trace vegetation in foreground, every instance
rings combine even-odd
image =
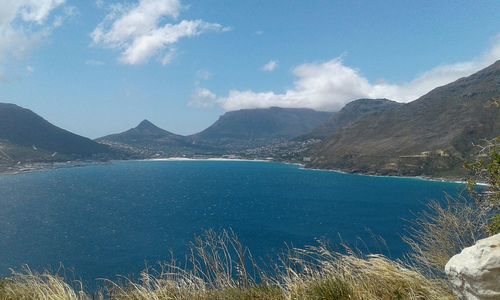
[[[3,281],[0,287],[0,299],[107,299],[128,300],[151,299],[314,299],[454,299],[444,283],[438,280],[428,279],[416,270],[400,262],[392,261],[382,256],[376,255],[361,257],[353,253],[343,254],[332,251],[325,245],[303,249],[291,249],[287,254],[282,256],[271,276],[260,269],[248,250],[240,244],[235,234],[229,231],[224,231],[219,234],[209,230],[203,237],[198,237],[191,246],[191,255],[186,265],[180,266],[173,262],[160,266],[160,270],[146,270],[142,272],[140,280],[136,282],[123,279],[119,282],[106,282],[104,287],[98,294],[90,295],[78,284],[67,282],[61,277],[47,273],[39,274],[26,269]]]
[[[444,268],[449,259],[463,249],[472,245],[478,240],[500,232],[500,137],[490,141],[486,141],[477,147],[479,150],[475,161],[465,165],[472,175],[468,182],[468,197],[451,197],[446,194],[446,202],[432,201],[427,205],[427,210],[421,213],[411,227],[408,236],[403,238],[409,245],[412,250],[409,254],[411,260],[420,270],[428,276],[440,278],[444,278]],[[477,181],[487,183],[487,188],[477,186]]]
[[[333,251],[324,244],[303,249],[293,249],[281,256],[279,261],[270,272],[262,269],[232,231],[215,232],[210,230],[203,236],[196,238],[190,247],[190,255],[185,263],[180,265],[174,260],[167,264],[160,265],[158,270],[147,269],[142,272],[139,281],[132,281],[124,278],[118,282],[106,281],[100,291],[91,295],[77,282],[71,282],[56,274],[34,272],[27,268],[19,272],[14,272],[11,277],[0,281],[0,300],[22,300],[26,299],[61,300],[114,299],[118,300],[209,299],[361,299],[455,299],[444,279],[443,269],[448,260],[462,249],[473,244],[479,239],[499,232],[500,163],[499,138],[483,146],[477,160],[466,166],[474,173],[476,178],[489,184],[486,192],[476,193],[475,180],[469,182],[470,193],[475,201],[448,197],[446,204],[433,201],[412,226],[406,239],[412,250],[409,263],[390,260],[380,255],[361,256],[347,249],[346,254]]]

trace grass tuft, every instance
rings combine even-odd
[[[12,277],[0,281],[0,300],[74,300],[90,300],[91,298],[83,291],[83,287],[76,288],[65,281],[62,277],[48,273],[49,272],[39,273],[34,272],[26,267],[20,272],[13,272]]]
[[[281,277],[285,284],[283,286],[287,299],[454,299],[451,293],[443,282],[429,279],[416,270],[409,267],[400,262],[390,260],[381,255],[372,255],[364,257],[353,254],[342,254],[329,250],[324,244],[320,246],[294,250],[290,258],[292,262]]]

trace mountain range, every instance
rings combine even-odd
[[[475,150],[474,144],[500,136],[500,60],[492,65],[474,74],[433,90],[415,101],[404,104],[385,99],[361,99],[350,102],[338,112],[321,112],[310,109],[273,107],[258,109],[245,109],[227,112],[205,130],[189,136],[183,136],[161,129],[146,119],[137,126],[121,133],[108,135],[94,141],[72,133],[53,125],[30,110],[11,104],[0,104],[0,166],[37,162],[48,162],[74,160],[95,160],[185,156],[210,156],[233,155],[244,157],[268,157],[296,161],[305,161],[306,166],[375,174],[405,175],[455,176],[461,172],[463,162],[469,159]]]
[[[401,175],[441,175],[456,174],[463,170],[463,162],[469,159],[475,149],[474,145],[479,143],[484,139],[491,139],[500,136],[500,60],[492,65],[472,75],[435,89],[414,101],[381,113],[369,115],[337,131],[312,152],[313,160],[309,165],[310,167],[331,168],[362,172]]]
[[[110,135],[97,139],[97,141],[133,154],[149,157],[161,156],[196,155],[216,155],[231,154],[243,150],[287,141],[308,132],[328,119],[333,113],[315,111],[311,109],[303,109],[271,107],[267,109],[244,109],[225,113],[211,126],[197,134],[186,136],[177,135],[162,129],[146,120],[142,121],[138,126],[122,133]]]

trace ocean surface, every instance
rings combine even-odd
[[[408,220],[414,219],[414,213],[421,211],[428,200],[444,198],[444,193],[455,195],[465,188],[460,184],[405,178],[373,177],[303,169],[295,165],[264,162],[232,161],[131,161],[11,175],[0,175],[0,276],[10,274],[9,268],[17,269],[26,264],[36,270],[50,269],[57,270],[62,265],[90,285],[95,284],[95,278],[116,278],[116,274],[135,275],[146,266],[168,259],[171,250],[181,258],[186,252],[186,245],[205,230],[231,228],[256,257],[272,257],[285,248],[285,243],[299,247],[316,244],[316,239],[323,239],[335,243],[341,240],[365,251],[383,253],[393,258],[400,258],[407,249],[401,238]],[[385,242],[376,242],[381,236]]]

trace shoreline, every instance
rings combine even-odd
[[[240,161],[251,162],[271,162],[298,166],[300,170],[311,171],[315,171],[332,172],[342,174],[347,174],[363,176],[386,178],[392,178],[411,179],[438,182],[442,182],[460,184],[467,184],[467,182],[462,180],[450,178],[450,179],[440,177],[418,176],[390,175],[385,175],[358,173],[337,169],[329,169],[309,168],[303,163],[288,161],[282,161],[270,159],[254,159],[234,158],[216,157],[198,158],[176,157],[168,157],[166,158],[153,158],[139,159],[121,160],[99,161],[72,161],[64,162],[42,163],[36,163],[16,166],[10,166],[9,169],[0,169],[0,175],[15,175],[34,172],[41,172],[66,168],[83,167],[93,165],[101,165],[112,164],[116,162],[143,161],[159,162],[204,161],[218,161],[223,162],[232,161],[236,162]],[[478,182],[477,186],[488,186],[488,183]]]
[[[50,171],[53,170],[69,168],[83,167],[93,165],[102,165],[111,164],[113,161],[68,161],[66,162],[42,162],[26,164],[4,167],[5,168],[0,167],[0,175],[16,175],[29,173]]]
[[[318,171],[333,172],[343,174],[357,175],[362,176],[374,177],[385,178],[392,178],[411,179],[428,181],[437,182],[441,182],[461,184],[467,184],[467,182],[462,180],[454,179],[449,179],[441,177],[417,176],[392,175],[383,175],[375,174],[359,173],[346,171],[338,169],[330,169],[308,168],[303,164],[299,164],[303,170],[311,170]],[[479,186],[488,186],[488,183],[478,182],[476,184]]]
[[[161,158],[143,159],[139,159],[134,161],[239,161],[260,162],[276,162],[276,161],[269,159],[253,159],[231,158],[220,158],[216,157],[210,158],[196,158],[176,157],[171,157],[167,158]],[[120,160],[123,161],[128,161],[126,160]]]

